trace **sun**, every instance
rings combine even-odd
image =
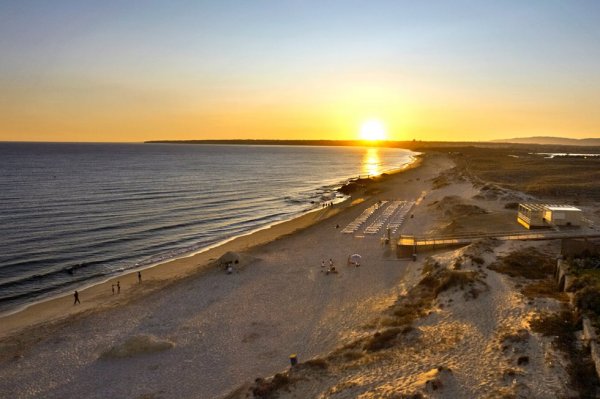
[[[362,123],[360,130],[360,139],[368,141],[372,141],[387,140],[387,133],[384,124],[380,121],[376,119],[371,119]]]

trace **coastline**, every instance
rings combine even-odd
[[[342,206],[330,207],[239,239],[216,249],[177,261],[185,263],[188,269],[181,272],[174,261],[146,271],[141,285],[133,274],[121,279],[121,294],[112,299],[107,287],[97,304],[84,310],[89,294],[81,295],[82,305],[73,306],[72,299],[66,296],[57,311],[77,313],[58,317],[0,340],[0,392],[21,399],[79,397],[95,398],[116,397],[151,398],[209,397],[242,398],[256,379],[289,370],[289,354],[297,354],[302,374],[293,389],[280,397],[329,397],[335,391],[340,399],[357,397],[359,392],[412,392],[415,379],[434,365],[450,366],[456,378],[444,382],[446,397],[476,397],[492,388],[505,389],[497,364],[500,358],[508,368],[517,360],[502,358],[497,337],[512,333],[503,326],[523,325],[532,308],[521,301],[518,315],[513,314],[516,293],[493,272],[481,270],[473,263],[463,265],[467,274],[480,273],[491,288],[486,292],[482,282],[479,300],[464,297],[465,291],[452,291],[415,316],[413,335],[387,351],[372,351],[361,344],[379,336],[379,331],[397,332],[395,307],[399,300],[419,301],[419,294],[412,291],[423,278],[422,272],[429,263],[427,254],[414,261],[397,258],[394,246],[383,245],[380,235],[366,235],[366,224],[355,234],[344,234],[334,226],[348,226],[381,201],[418,201],[403,224],[401,234],[425,234],[446,230],[457,219],[489,229],[499,222],[516,223],[502,201],[476,197],[480,190],[462,177],[445,153],[427,152],[410,168],[368,184]],[[241,251],[239,267],[230,275],[207,264],[230,248]],[[469,256],[490,258],[476,245],[472,252],[439,250],[439,262],[452,268],[458,258]],[[547,376],[535,371],[527,380],[538,398],[556,390],[557,384],[539,382]],[[457,326],[468,341],[440,341],[439,323],[454,337]],[[539,351],[532,340],[531,364],[543,361],[546,342]],[[321,264],[332,258],[339,273],[328,274]],[[346,263],[350,254],[362,255],[360,268]],[[473,213],[467,204],[476,204],[492,211],[484,214]],[[455,207],[469,212],[459,219],[446,212]],[[564,380],[561,369],[548,371],[548,377]],[[390,370],[382,368],[389,354],[393,360]],[[484,368],[478,361],[480,353],[486,354]],[[340,348],[348,353],[335,360]],[[370,381],[381,381],[381,387],[373,387]]]
[[[151,265],[130,269],[123,273],[98,282],[92,282],[78,290],[81,304],[74,307],[72,294],[60,294],[24,305],[0,314],[0,340],[26,329],[46,324],[65,321],[73,316],[101,311],[123,305],[165,288],[185,278],[208,271],[215,260],[228,252],[242,252],[263,245],[322,222],[366,199],[362,198],[358,201],[351,196],[325,209],[316,207],[290,219],[280,221],[216,243],[188,254],[183,254],[173,258]],[[418,153],[411,157],[411,161],[399,168],[382,173],[390,177],[419,167],[422,163],[424,153]],[[120,281],[123,293],[113,295],[110,287]],[[139,284],[137,280],[137,272],[143,272],[143,283]]]

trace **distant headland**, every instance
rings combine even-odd
[[[572,139],[556,137],[530,137],[526,138],[505,139],[490,141],[423,141],[419,140],[401,141],[384,140],[380,141],[348,140],[278,140],[256,139],[233,139],[211,140],[155,140],[143,142],[150,144],[193,144],[216,145],[271,145],[294,146],[357,146],[399,148],[414,150],[428,150],[441,149],[448,150],[463,147],[519,148],[543,149],[547,151],[570,147],[569,152],[578,147],[600,147],[600,139],[593,138],[583,139]]]

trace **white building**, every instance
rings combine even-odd
[[[544,212],[544,220],[548,223],[552,225],[559,226],[577,226],[581,225],[583,217],[582,211],[578,208],[572,206],[564,205],[551,205],[546,207],[546,209]]]
[[[544,208],[543,204],[538,204],[522,203],[524,204],[519,204],[517,221],[522,225],[528,229],[545,226],[543,218],[544,214]]]
[[[560,226],[580,226],[583,219],[582,211],[578,208],[568,205],[556,205],[542,204],[524,203],[519,205],[517,219],[519,223],[528,229],[539,227]]]

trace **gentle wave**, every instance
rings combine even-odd
[[[271,224],[292,218],[318,206],[320,202],[341,200],[335,189],[350,178],[371,173],[378,168],[379,173],[399,168],[410,162],[413,153],[405,150],[328,147],[107,144],[0,143],[0,251],[0,312],[95,282],[131,269],[149,266],[198,251]]]

